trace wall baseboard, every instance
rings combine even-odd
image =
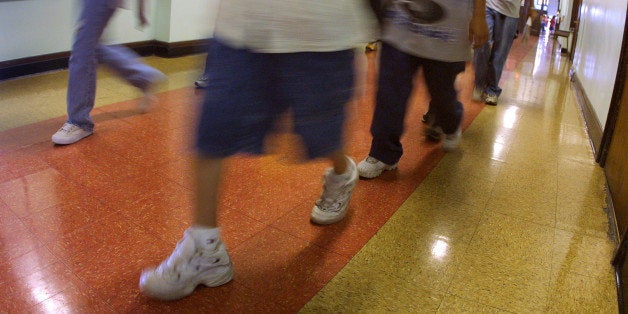
[[[24,58],[0,62],[0,81],[44,72],[63,69],[67,68],[70,55],[70,51],[62,52]],[[123,44],[132,49],[142,56],[156,55],[162,57],[169,58],[205,52],[207,49],[207,40],[198,40],[170,43],[153,40],[148,41]]]
[[[603,130],[597,117],[590,101],[586,94],[582,85],[576,74],[575,73],[571,75],[572,84],[579,107],[584,119],[585,125],[593,150],[596,157],[601,147],[603,134]]]

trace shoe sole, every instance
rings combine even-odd
[[[450,152],[456,150],[459,146],[462,139],[462,131],[459,129],[460,130],[456,131],[457,135],[455,139],[449,139],[445,138],[443,141],[442,147],[446,152]]]
[[[233,268],[231,263],[229,263],[229,270],[217,278],[212,278],[212,280],[202,281],[199,283],[209,287],[215,287],[223,285],[231,281],[233,277]]]
[[[83,139],[92,135],[93,133],[94,132],[87,134],[77,139],[73,140],[67,140],[67,141],[56,139],[58,140],[52,139],[52,141],[53,143],[59,145],[69,145],[77,142]]]
[[[436,129],[432,127],[428,127],[425,131],[426,138],[431,141],[434,142],[440,142],[444,134],[441,130],[440,132],[440,128]]]
[[[351,201],[347,202],[345,207],[340,214],[329,219],[325,219],[324,215],[319,216],[314,214],[311,215],[310,220],[313,224],[322,225],[328,225],[333,224],[340,221],[344,219],[348,210],[349,204],[350,206],[350,202]],[[351,197],[352,193],[351,194],[349,197]]]
[[[160,293],[156,291],[144,290],[140,283],[140,289],[142,293],[148,297],[164,301],[172,301],[181,299],[186,297],[193,293],[196,288],[200,285],[203,285],[209,287],[217,287],[225,284],[231,281],[233,277],[233,268],[231,263],[228,263],[229,269],[224,273],[216,277],[212,276],[209,278],[204,279],[184,288],[178,293]]]
[[[492,101],[487,98],[486,100],[485,98],[485,104],[493,106],[496,106],[497,104],[497,100],[493,101]]]
[[[455,150],[459,147],[460,141],[461,140],[458,140],[453,143],[445,143],[444,141],[442,147],[444,151],[449,152],[451,152]]]
[[[393,165],[391,166],[387,166],[379,170],[367,172],[358,170],[359,177],[363,178],[370,179],[377,177],[383,173],[384,171],[388,171],[397,169],[397,165]]]

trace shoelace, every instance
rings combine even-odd
[[[75,129],[79,127],[74,125],[67,123],[61,127],[61,131],[66,132],[64,133],[69,133],[73,131]]]
[[[327,180],[324,178],[323,192],[321,196],[322,197],[317,200],[316,204],[323,210],[335,211],[338,210],[343,202],[342,197],[345,193],[344,192],[345,187],[344,184],[338,188],[336,193],[331,192],[328,188]]]
[[[200,260],[196,258],[197,266],[197,272],[201,266],[209,267],[212,266],[216,263],[220,262],[222,258],[213,256],[214,251],[205,256],[204,252],[196,250],[189,256],[184,256],[182,251],[184,250],[184,244],[185,238],[178,243],[173,252],[168,258],[168,259],[157,267],[156,271],[161,277],[165,277],[169,281],[175,281],[181,279],[181,266],[191,264],[192,260],[199,256],[204,258]]]
[[[163,262],[155,269],[155,273],[159,275],[159,277],[165,278],[169,281],[173,281],[173,279],[180,279],[179,264],[186,258],[182,255],[184,248],[184,244],[187,239],[185,238],[178,242],[172,254]]]

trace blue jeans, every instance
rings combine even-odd
[[[69,75],[67,97],[68,122],[89,131],[93,131],[94,123],[89,114],[94,106],[96,87],[96,72],[99,61],[110,67],[113,71],[135,87],[144,90],[161,72],[137,61],[138,55],[128,48],[121,46],[105,46],[100,44],[100,38],[104,29],[116,10],[115,0],[82,0],[83,7],[77,25],[77,29],[73,44],[69,65]]]
[[[502,89],[498,86],[502,72],[516,33],[518,24],[518,18],[509,17],[502,14],[493,9],[486,7],[486,18],[489,30],[489,39],[488,43],[474,50],[473,64],[475,69],[475,87],[484,91],[485,93],[500,96]]]
[[[465,62],[445,62],[422,58],[407,54],[398,50],[385,42],[382,42],[379,71],[376,105],[370,131],[373,137],[369,155],[389,165],[396,164],[404,153],[400,139],[404,131],[404,122],[409,98],[413,89],[414,78],[418,69],[422,66],[425,79],[431,99],[429,106],[435,126],[440,126],[446,134],[451,134],[456,132],[462,120],[463,112],[462,104],[458,101],[454,83],[457,75],[465,70]]]

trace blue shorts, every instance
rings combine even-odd
[[[353,66],[354,51],[279,53],[257,53],[244,49],[234,49],[214,39],[210,43],[208,61],[208,85],[202,107],[197,131],[196,148],[199,154],[208,157],[225,157],[240,153],[263,154],[265,137],[274,129],[278,120],[284,113],[289,112],[292,116],[294,132],[299,135],[307,151],[307,158],[322,157],[342,148],[343,144],[342,130],[346,115],[345,106],[353,94],[354,73]]]

